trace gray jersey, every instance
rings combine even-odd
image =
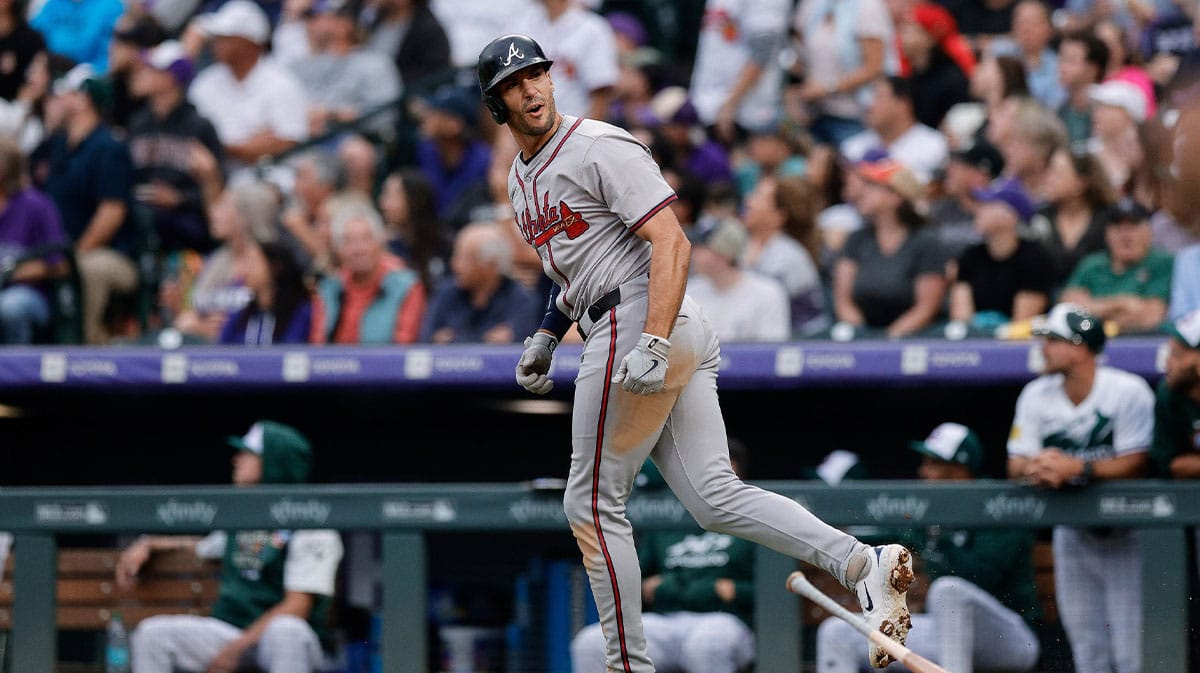
[[[561,288],[556,302],[560,311],[577,320],[592,303],[626,281],[650,272],[651,245],[636,235],[636,230],[675,199],[675,194],[663,178],[647,147],[624,130],[606,123],[566,115],[555,134],[528,162],[518,154],[509,175],[509,193],[523,237],[539,254],[546,274]]]

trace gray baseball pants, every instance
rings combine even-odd
[[[572,422],[573,453],[564,502],[567,518],[581,550],[607,644],[606,665],[609,672],[646,673],[653,671],[641,620],[641,576],[631,526],[624,513],[634,479],[648,456],[654,461],[668,485],[700,525],[709,530],[735,535],[820,567],[846,585],[847,563],[866,546],[851,536],[824,523],[791,499],[742,483],[731,468],[724,425],[717,393],[717,372],[720,359],[718,340],[698,304],[686,296],[669,339],[671,343],[665,390],[650,396],[633,395],[610,381],[622,358],[636,345],[644,325],[648,299],[644,292],[628,297],[592,324],[590,319],[580,324],[587,336],[577,379]]]
[[[130,636],[132,673],[172,673],[176,671],[203,672],[223,648],[241,635],[242,630],[215,618],[187,615],[163,615],[149,618],[140,623]],[[308,623],[297,617],[286,615],[273,618],[267,626],[259,643],[243,657],[242,665],[255,665],[268,673],[313,673],[323,660],[318,638]]]
[[[1032,670],[1037,663],[1039,648],[1037,637],[1025,621],[990,594],[969,581],[956,577],[941,577],[930,584],[926,599],[927,613],[911,615],[913,625],[905,644],[913,651],[956,673],[971,673],[976,670],[1024,672]],[[867,640],[844,621],[831,617],[822,622],[817,631],[815,664],[817,673],[857,673],[867,666]],[[907,670],[900,664],[894,663],[885,670],[892,671]]]
[[[737,673],[753,662],[755,653],[755,636],[746,624],[731,614],[723,612],[676,612],[668,614],[648,613],[642,616],[647,643],[647,651],[660,673]],[[605,673],[605,659],[606,645],[600,623],[595,623],[582,628],[574,638],[571,645],[572,673]]]

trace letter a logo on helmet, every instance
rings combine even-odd
[[[517,47],[515,42],[511,42],[509,48],[507,58],[503,61],[502,65],[506,66],[506,67],[510,65],[513,58],[524,59],[524,54]]]
[[[483,48],[479,55],[477,67],[477,74],[484,101],[493,119],[499,124],[506,124],[508,117],[508,112],[501,97],[492,93],[493,89],[503,80],[516,72],[539,64],[550,67],[554,61],[547,58],[539,44],[527,35],[511,34],[496,38]]]

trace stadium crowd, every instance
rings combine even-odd
[[[473,66],[480,46],[499,33],[524,31],[538,40],[550,58],[560,112],[603,119],[626,128],[646,143],[680,197],[672,206],[693,242],[692,291],[725,341],[924,336],[1027,336],[1031,319],[1062,299],[1083,305],[1105,321],[1110,333],[1149,331],[1200,306],[1200,224],[1175,154],[1200,70],[1195,4],[1181,0],[1069,1],[791,0],[706,1],[692,62],[681,63],[656,43],[647,13],[596,0],[51,0],[8,0],[0,12],[0,343],[305,343],[518,342],[536,327],[548,288],[538,256],[522,238],[508,197],[507,174],[518,148],[483,112]]]

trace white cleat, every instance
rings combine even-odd
[[[855,591],[862,607],[864,617],[870,627],[901,644],[905,643],[907,634],[912,624],[906,601],[906,593],[914,578],[911,553],[899,543],[872,547],[869,554],[870,569],[865,578],[856,584]],[[872,642],[869,646],[869,661],[874,668],[884,668],[894,660],[891,656]]]

